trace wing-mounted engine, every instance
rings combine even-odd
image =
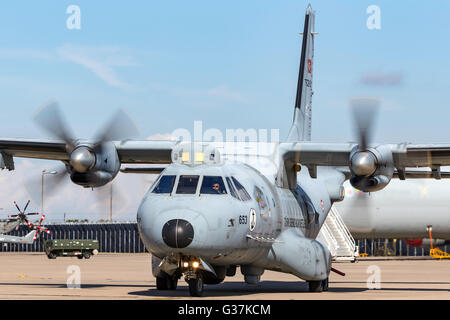
[[[99,187],[104,185],[113,180],[119,171],[121,163],[115,146],[112,142],[106,142],[96,146],[85,144],[79,144],[71,153],[68,168],[72,182],[85,187]]]
[[[381,145],[376,147],[360,150],[357,145],[350,154],[350,168],[352,175],[350,182],[354,188],[366,192],[371,192],[378,191],[387,186],[393,176],[395,170],[393,158],[391,149],[386,145]]]
[[[349,181],[355,188],[365,192],[371,192],[380,190],[387,186],[393,176],[395,169],[393,158],[392,151],[388,145],[380,145],[376,147],[367,146],[371,136],[375,114],[378,110],[379,102],[377,99],[369,98],[356,98],[351,101],[358,138],[358,145],[353,148],[349,158],[349,165],[352,176]]]
[[[88,140],[80,140],[74,139],[70,129],[66,124],[59,110],[59,105],[55,102],[51,102],[42,108],[38,114],[34,118],[37,123],[48,132],[64,142],[66,151],[68,155],[68,160],[64,161],[67,170],[57,172],[61,176],[69,172],[71,180],[75,183],[84,187],[100,187],[106,184],[115,178],[120,169],[121,162],[115,145],[113,141],[122,141],[138,134],[138,130],[133,121],[123,110],[119,110],[114,116],[97,134],[94,139]]]

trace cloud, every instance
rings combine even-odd
[[[403,83],[404,76],[402,72],[392,72],[388,73],[376,71],[373,71],[364,73],[359,80],[362,84],[374,86],[393,86],[402,85]]]
[[[152,135],[148,137],[147,136],[147,140],[167,140],[176,141],[177,139],[178,138],[170,133],[160,134],[161,133],[157,133]]]
[[[86,68],[109,85],[114,87],[125,88],[130,88],[131,85],[121,80],[117,74],[116,68],[125,67],[134,67],[138,65],[131,55],[127,54],[125,49],[115,46],[83,46],[70,44],[66,44],[51,50],[43,49],[21,48],[0,48],[0,59],[25,59],[40,60],[48,62],[57,61],[70,61]]]
[[[121,54],[121,49],[117,47],[99,47],[77,46],[69,44],[65,44],[57,49],[59,56],[66,60],[76,63],[88,69],[109,85],[114,87],[125,88],[131,87],[128,83],[121,81],[117,75],[114,67],[133,67],[138,65],[131,56]]]

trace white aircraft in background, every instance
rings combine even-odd
[[[344,184],[346,195],[346,201],[335,203],[341,217],[355,239],[378,238],[390,238],[405,239],[409,245],[419,247],[430,247],[430,242],[428,228],[431,227],[433,240],[433,246],[445,245],[450,243],[450,197],[450,181],[446,180],[437,181],[430,179],[408,179],[404,181],[393,179],[385,189],[375,193],[364,193],[357,190],[348,183]]]

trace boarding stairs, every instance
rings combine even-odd
[[[359,254],[359,248],[356,246],[355,241],[343,221],[337,209],[333,205],[317,237],[317,240],[328,247],[332,256],[332,261],[349,261],[354,262]]]

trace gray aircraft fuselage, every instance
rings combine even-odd
[[[260,276],[267,269],[291,273],[305,280],[323,280],[327,277],[331,267],[330,251],[315,239],[331,207],[331,202],[326,184],[320,177],[312,179],[304,167],[298,174],[298,185],[296,191],[276,186],[276,174],[262,174],[266,167],[259,170],[255,162],[224,161],[218,164],[206,164],[194,165],[174,163],[167,167],[146,194],[139,208],[137,218],[139,231],[144,244],[153,255],[161,259],[170,256],[175,257],[179,261],[189,257],[200,258],[209,265],[218,273],[225,268],[240,265],[242,273],[247,276]],[[220,194],[202,194],[202,181],[204,177],[222,177],[226,191]],[[177,188],[182,176],[198,178],[195,190],[188,194],[179,194]],[[168,193],[155,193],[155,189],[163,176],[175,176],[174,188]],[[233,196],[232,186],[225,181],[235,179],[245,188],[250,199],[241,200],[242,197]],[[324,168],[327,180],[334,175],[338,178],[343,174],[331,169]]]

